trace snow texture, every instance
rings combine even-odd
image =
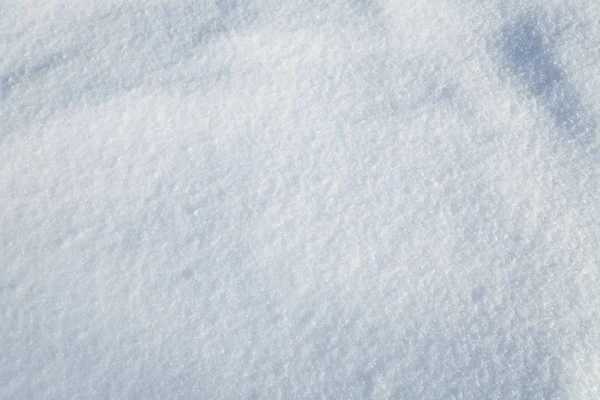
[[[92,0],[84,2],[52,0],[3,0],[0,11],[0,398],[285,399],[600,399],[600,163],[600,6],[596,0],[285,0]]]

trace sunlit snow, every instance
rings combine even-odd
[[[599,399],[600,390],[600,4],[595,0],[283,0],[123,0],[119,1],[3,0],[0,9],[0,399],[50,398],[219,399]]]

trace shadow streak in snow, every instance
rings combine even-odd
[[[533,97],[541,103],[551,116],[558,129],[568,138],[574,138],[585,141],[595,130],[596,124],[583,107],[580,98],[569,82],[566,73],[560,67],[557,59],[554,55],[550,40],[544,35],[539,26],[539,21],[529,16],[525,16],[516,23],[512,23],[506,26],[502,36],[501,49],[505,64],[509,71],[518,78],[520,82]]]

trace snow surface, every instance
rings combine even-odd
[[[250,399],[254,398],[535,399],[600,399],[600,171],[600,4],[595,0],[285,0],[162,0],[117,1],[3,0],[0,11],[0,398]]]

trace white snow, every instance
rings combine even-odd
[[[83,2],[52,0],[6,0],[0,4],[0,398],[249,399],[253,398],[530,399],[599,399],[600,391],[600,7],[596,0],[341,0],[323,1],[301,0],[98,0]]]

